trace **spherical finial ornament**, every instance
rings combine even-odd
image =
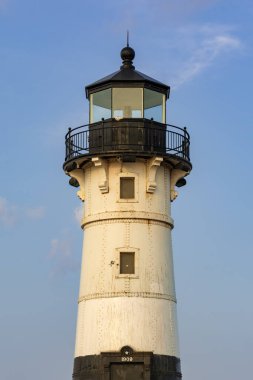
[[[128,46],[126,47],[124,47],[121,51],[121,57],[123,61],[126,60],[130,60],[132,61],[134,59],[135,55],[135,50]]]
[[[128,46],[125,46],[121,51],[121,55],[123,66],[122,64],[121,69],[125,68],[129,68],[134,69],[134,67],[132,63],[132,59],[133,60],[135,56],[135,52],[134,49]]]

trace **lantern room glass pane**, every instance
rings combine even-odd
[[[90,95],[90,123],[101,121],[102,118],[106,119],[111,118],[111,89],[101,91],[97,92]]]
[[[144,89],[144,118],[150,119],[153,118],[153,120],[158,122],[165,123],[165,95],[158,92],[147,89]]]
[[[112,99],[112,117],[117,118],[143,118],[143,88],[113,88]]]

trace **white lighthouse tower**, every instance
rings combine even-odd
[[[174,186],[180,187],[186,183],[184,178],[191,170],[189,155],[189,136],[186,130],[166,124],[166,104],[170,87],[135,70],[132,62],[136,52],[128,46],[121,50],[122,65],[118,71],[86,87],[86,95],[90,104],[90,124],[69,130],[66,136],[66,154],[64,170],[70,177],[70,184],[79,188],[77,194],[84,203],[82,226],[84,233],[83,256],[82,260],[73,380],[80,380],[175,380],[181,377],[177,330],[176,301],[173,267],[171,232],[173,225],[170,203],[178,196]]]

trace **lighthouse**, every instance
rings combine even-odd
[[[89,124],[68,130],[65,138],[66,148],[64,171],[70,177],[69,184],[77,188],[77,195],[83,203],[83,214],[81,224],[84,234],[77,322],[73,380],[172,380],[181,379],[180,360],[178,337],[171,233],[174,224],[171,214],[171,203],[178,196],[178,188],[186,184],[185,178],[192,169],[189,156],[190,137],[186,129],[168,124],[166,118],[166,105],[170,92],[170,87],[136,70],[133,62],[136,52],[128,45],[121,50],[122,63],[118,71],[86,86],[86,96],[89,102]]]

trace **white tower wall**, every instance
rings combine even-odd
[[[81,189],[78,194],[85,202],[82,224],[84,231],[84,240],[80,287],[75,356],[97,355],[102,352],[119,351],[122,346],[129,345],[136,351],[148,351],[161,355],[179,357],[177,331],[176,305],[171,238],[171,232],[173,221],[170,216],[170,181],[171,169],[169,165],[162,162],[162,158],[153,158],[149,160],[139,159],[135,162],[124,162],[114,159],[104,161],[95,157],[91,163],[70,173],[80,181]],[[120,176],[135,178],[135,199],[120,199]],[[135,252],[135,274],[120,274],[120,252]]]

